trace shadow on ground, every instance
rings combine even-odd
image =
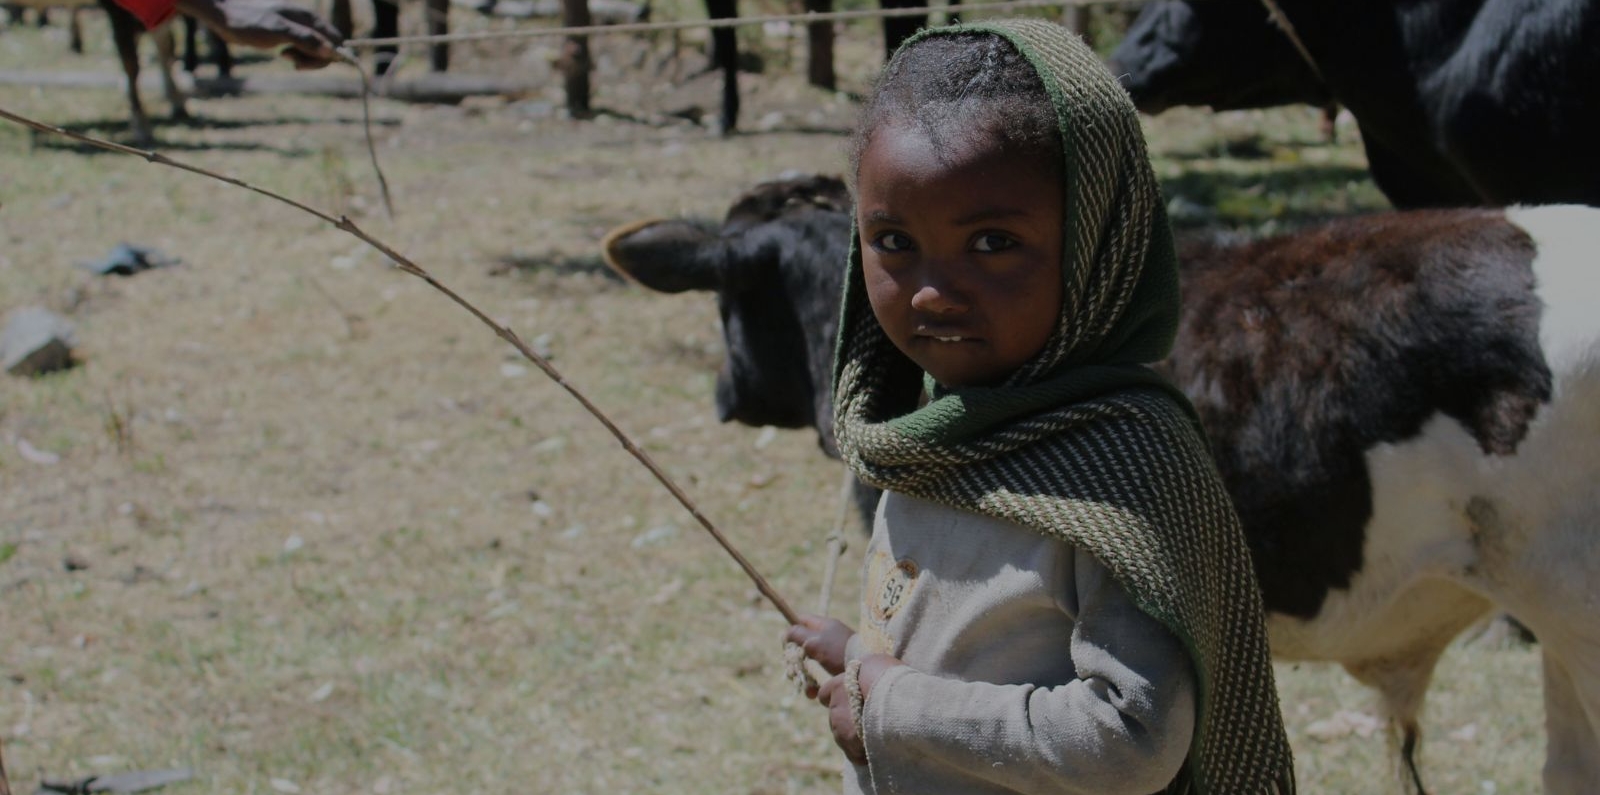
[[[495,258],[491,274],[498,275],[510,273],[537,274],[552,274],[558,276],[600,276],[604,281],[617,285],[625,284],[626,280],[609,267],[599,255],[531,254],[504,254]]]

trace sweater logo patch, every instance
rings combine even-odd
[[[896,561],[881,552],[873,559],[870,581],[872,589],[869,595],[868,602],[874,617],[881,622],[888,622],[908,600],[915,587],[919,571],[916,563],[908,558]]]

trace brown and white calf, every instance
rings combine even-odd
[[[1279,659],[1334,661],[1378,692],[1400,752],[1400,785],[1421,791],[1415,760],[1419,712],[1436,663],[1451,640],[1498,608],[1532,628],[1542,644],[1547,722],[1546,792],[1591,793],[1600,778],[1600,320],[1600,209],[1560,206],[1503,210],[1443,210],[1361,216],[1258,242],[1180,240],[1185,302],[1179,342],[1164,368],[1200,411],[1249,540],[1266,604],[1273,652]],[[739,200],[720,229],[678,220],[622,227],[605,242],[608,262],[651,289],[717,293],[730,357],[716,384],[722,419],[818,430],[824,449],[832,448],[827,386],[849,230],[848,195],[838,179],[807,177],[762,185]]]

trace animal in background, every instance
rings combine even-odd
[[[1145,5],[1111,59],[1113,73],[1119,75],[1142,111],[1154,113],[1175,105],[1209,105],[1217,109],[1260,106],[1329,96],[1349,110],[1357,122],[1375,182],[1396,207],[1503,205],[1515,203],[1600,203],[1600,81],[1600,0],[1276,0],[1320,71],[1320,80],[1278,27],[1269,22],[1260,0],[1153,0]]]
[[[139,38],[147,33],[155,43],[158,54],[157,67],[163,82],[164,92],[171,108],[170,118],[175,121],[183,121],[190,118],[186,108],[184,95],[175,82],[172,70],[176,57],[175,43],[170,21],[153,30],[146,31],[144,24],[130,13],[109,0],[98,0],[99,4],[107,13],[113,38],[126,80],[126,92],[130,109],[130,132],[135,145],[147,146],[155,141],[141,100],[137,84],[140,68],[138,46]]]
[[[95,0],[10,0],[0,5],[6,12],[8,22],[12,25],[19,25],[23,23],[26,10],[33,9],[36,14],[36,25],[41,28],[49,25],[49,13],[53,8],[68,11],[69,48],[71,52],[81,54],[83,50],[81,15],[83,9],[92,7],[96,4]]]
[[[1600,208],[1548,207],[1505,210],[1435,210],[1356,217],[1253,243],[1207,236],[1179,239],[1185,306],[1177,346],[1161,367],[1189,396],[1204,423],[1249,542],[1265,600],[1272,651],[1280,659],[1336,662],[1380,694],[1407,790],[1423,791],[1417,760],[1423,699],[1440,656],[1454,638],[1498,609],[1511,614],[1539,635],[1543,656],[1547,723],[1546,791],[1558,795],[1590,792],[1600,772],[1600,574],[1600,360]],[[751,424],[817,428],[823,449],[833,448],[828,384],[850,226],[847,191],[837,178],[797,177],[759,186],[738,199],[720,227],[681,221],[641,222],[618,229],[604,241],[607,262],[649,289],[716,292],[729,353],[715,389],[719,417]]]

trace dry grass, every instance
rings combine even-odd
[[[193,766],[202,792],[518,792],[832,792],[836,761],[819,711],[796,699],[781,680],[780,620],[663,491],[586,415],[468,316],[342,234],[245,192],[122,157],[84,153],[0,127],[0,310],[38,303],[70,311],[83,343],[84,367],[38,380],[0,378],[0,732],[14,783],[134,768]],[[159,128],[170,153],[347,212],[530,339],[541,338],[565,373],[646,445],[794,603],[812,604],[838,473],[804,431],[762,436],[712,419],[709,389],[722,350],[715,309],[703,296],[660,297],[620,284],[600,270],[595,243],[606,227],[648,214],[718,215],[738,188],[786,169],[838,171],[854,106],[781,77],[751,77],[745,91],[751,133],[724,142],[689,124],[643,124],[612,116],[582,125],[543,114],[558,95],[448,109],[378,104],[380,151],[396,194],[398,222],[381,220],[354,103],[278,96],[193,103],[205,126]],[[1223,220],[1259,226],[1375,205],[1354,146],[1316,146],[1309,112],[1220,116],[1184,114],[1151,126],[1169,188],[1231,208]],[[1429,772],[1442,793],[1534,792],[1541,750],[1536,651],[1480,647],[1451,653],[1430,704]],[[1310,724],[1368,703],[1342,673],[1309,666],[1280,669],[1306,792],[1375,792],[1387,776],[1380,737],[1307,735]],[[602,48],[599,105],[643,118],[716,99],[714,79],[671,81],[640,43],[619,41]],[[112,134],[125,113],[117,91],[56,92],[0,86],[0,105],[39,118]],[[91,26],[89,57],[70,60],[52,33],[0,32],[0,66],[115,70],[108,40]],[[184,265],[127,279],[91,279],[73,267],[128,239],[184,258]],[[462,67],[548,75],[548,51],[532,45],[462,51]],[[846,89],[864,88],[872,39],[857,36]],[[22,440],[61,459],[37,465],[17,452]],[[848,606],[854,578],[842,576],[834,604]]]

